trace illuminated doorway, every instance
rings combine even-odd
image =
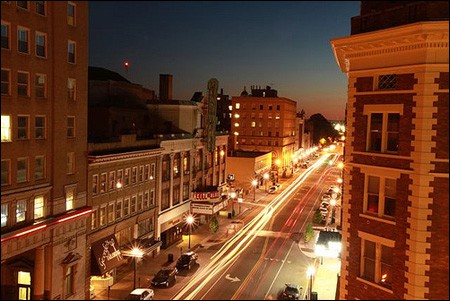
[[[31,273],[26,271],[18,271],[17,281],[18,287],[18,300],[31,300]]]

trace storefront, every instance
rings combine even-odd
[[[226,209],[229,203],[229,196],[218,191],[213,191],[211,192],[193,192],[191,204],[191,213],[197,215],[200,223],[205,223],[209,221],[212,215],[216,214],[221,210]]]

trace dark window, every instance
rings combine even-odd
[[[373,113],[372,115],[371,113],[370,128],[370,140],[369,151],[372,151],[381,152],[382,132],[382,124],[383,114],[381,113]]]

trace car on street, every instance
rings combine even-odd
[[[328,213],[328,209],[323,207],[320,207],[319,209],[322,215],[322,216],[326,217]]]
[[[301,298],[301,292],[302,288],[295,284],[285,284],[285,287],[283,291],[282,290],[281,299],[284,300],[300,300]]]
[[[162,286],[169,287],[169,285],[175,283],[176,281],[176,276],[178,273],[177,267],[176,269],[175,265],[174,267],[164,267],[157,272],[154,277],[151,281],[151,285],[155,287]]]
[[[181,255],[178,259],[176,265],[177,270],[180,270],[185,269],[189,270],[196,264],[198,259],[198,254],[192,250]]]
[[[276,186],[272,186],[268,188],[268,193],[273,194],[278,190],[278,187]]]
[[[127,300],[153,300],[154,294],[154,293],[153,289],[147,288],[136,288],[128,295]]]

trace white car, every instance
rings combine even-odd
[[[154,293],[153,289],[147,288],[136,288],[129,294],[127,300],[153,300],[154,294]]]

